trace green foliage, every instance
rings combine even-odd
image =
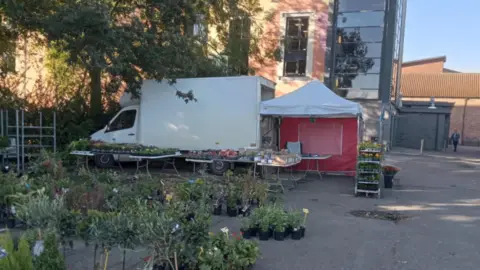
[[[32,255],[30,249],[30,245],[25,235],[22,235],[18,244],[18,247],[15,251],[14,242],[9,231],[8,230],[0,236],[0,247],[4,248],[7,252],[8,256],[0,260],[0,269],[11,270],[33,270]]]
[[[303,219],[303,213],[295,210],[296,211],[291,211],[288,213],[287,220],[287,225],[291,227],[293,229],[300,229]]]
[[[14,195],[20,192],[23,193],[27,191],[25,185],[25,178],[18,178],[16,174],[11,172],[4,174],[0,174],[0,204],[7,205],[7,206],[12,204],[14,200]]]
[[[39,270],[62,270],[66,269],[66,268],[63,256],[60,254],[58,244],[56,237],[54,233],[46,234],[44,245],[44,251],[38,257],[34,258],[34,269]]]
[[[17,259],[18,257],[18,261],[19,269],[24,270],[33,270],[33,260],[29,242],[28,241],[26,236],[22,235],[18,244],[18,249],[14,254]]]
[[[28,227],[37,228],[42,231],[50,231],[57,232],[59,228],[61,220],[63,217],[68,215],[68,211],[65,206],[63,197],[56,198],[52,200],[50,197],[45,194],[45,188],[24,196],[23,200],[16,205],[17,217],[24,222],[25,222]]]
[[[20,270],[21,269],[18,263],[18,259],[15,255],[14,243],[10,233],[8,230],[1,235],[0,236],[0,247],[2,247],[6,251],[8,255],[7,257],[0,260],[0,269],[16,270]]]
[[[227,228],[227,231],[213,235],[210,237],[208,242],[202,247],[198,256],[199,258],[199,268],[202,270],[240,270],[247,269],[255,264],[260,255],[260,251],[257,242],[245,240],[241,236],[234,233],[230,236]]]

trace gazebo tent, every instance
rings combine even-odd
[[[314,80],[304,86],[290,93],[275,99],[262,102],[260,112],[261,116],[272,116],[281,118],[280,133],[280,147],[284,148],[287,142],[302,142],[302,154],[333,155],[320,163],[320,170],[328,172],[341,172],[350,173],[355,171],[362,109],[359,104],[345,99],[337,95],[318,80]],[[307,162],[303,161],[293,169],[302,170],[307,170]]]

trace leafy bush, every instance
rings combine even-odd
[[[46,235],[44,245],[44,250],[38,257],[34,258],[34,270],[65,270],[66,266],[63,258],[59,251],[59,249],[56,237],[54,233],[50,233]]]
[[[257,242],[247,240],[243,239],[241,235],[234,233],[230,235],[227,228],[223,228],[221,233],[211,235],[208,242],[201,249],[198,256],[199,260],[199,270],[240,270],[247,269],[256,263],[256,261],[260,255],[260,251]]]
[[[16,251],[14,247],[14,242],[9,231],[7,231],[0,236],[0,247],[4,248],[7,253],[7,257],[0,259],[0,269],[11,270],[33,270],[32,255],[30,250],[30,246],[25,235],[22,235],[18,244],[18,248]]]
[[[33,270],[33,266],[32,255],[29,242],[28,241],[26,236],[22,235],[19,242],[18,246],[18,250],[14,253],[15,256],[18,260],[19,269],[24,270]]]

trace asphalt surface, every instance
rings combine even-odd
[[[284,200],[288,208],[309,208],[306,237],[299,241],[288,239],[283,242],[275,241],[260,242],[262,257],[255,266],[254,270],[315,270],[319,269],[338,270],[400,269],[411,270],[460,270],[479,269],[480,261],[480,236],[478,226],[480,222],[480,148],[473,148],[463,152],[425,154],[391,153],[386,161],[403,169],[397,176],[395,187],[385,193],[382,199],[353,197],[353,178],[327,176],[321,181],[317,179],[301,184],[295,189],[287,193]],[[69,269],[92,269],[92,247],[85,248],[79,241],[73,250],[67,251]],[[354,210],[373,210],[392,211],[406,215],[407,219],[396,222],[359,217],[349,214]],[[232,231],[239,231],[240,221],[235,218],[222,217],[214,219],[212,231],[217,231],[226,226]],[[146,254],[145,250],[140,249],[135,252],[127,252],[127,269],[141,269],[141,260]],[[121,269],[121,252],[115,249],[109,257],[109,269]]]

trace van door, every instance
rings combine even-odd
[[[118,114],[110,123],[106,129],[105,134],[109,142],[114,143],[137,143],[137,123],[138,113],[137,109],[125,109]]]

